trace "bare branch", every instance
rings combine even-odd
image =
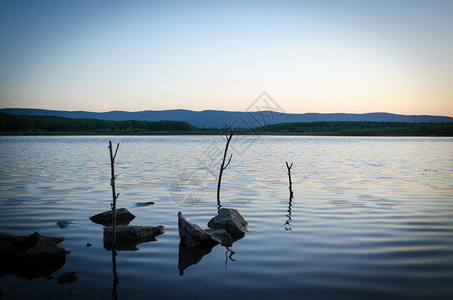
[[[230,154],[230,157],[227,163],[223,168],[224,171],[226,168],[227,168],[231,161],[233,154]]]
[[[225,164],[228,151],[228,148],[232,138],[235,133],[235,129],[231,129],[228,133],[226,126],[225,127],[225,132],[226,142],[225,149],[223,155],[223,159],[220,168],[217,189],[217,198],[218,206],[219,210],[221,206],[220,203],[220,191],[222,176],[223,172],[229,165],[231,161],[233,155],[231,154],[226,164]]]
[[[120,143],[118,143],[114,154],[113,157],[113,161],[115,161],[115,160],[118,150]]]
[[[113,238],[113,252],[111,253],[115,252],[116,246],[116,201],[120,194],[121,193],[116,193],[115,180],[117,177],[115,174],[115,159],[118,151],[119,145],[119,143],[117,144],[116,149],[114,155],[113,152],[112,142],[110,141],[109,141],[109,150],[111,166],[111,178],[110,182],[112,187],[112,202],[111,206],[112,212],[112,224],[113,230],[112,234],[113,234],[112,240]]]
[[[290,166],[286,160],[286,165],[288,173],[286,174],[288,174],[289,182],[290,198],[291,200],[293,197],[292,183],[291,176],[291,169],[293,165],[293,164],[292,162]]]

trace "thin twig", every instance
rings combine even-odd
[[[229,165],[231,161],[233,154],[230,154],[230,157],[227,163],[223,169],[225,170]]]
[[[115,163],[115,160],[118,150],[120,143],[118,143],[116,148],[115,153],[113,156],[113,160]]]

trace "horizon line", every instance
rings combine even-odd
[[[194,112],[198,113],[211,111],[218,112],[241,113],[269,112],[283,114],[296,114],[300,115],[309,114],[318,114],[322,115],[337,114],[361,115],[368,114],[387,114],[407,116],[423,116],[444,117],[453,118],[453,116],[445,115],[418,114],[407,114],[379,111],[361,113],[343,112],[305,112],[303,113],[285,112],[269,110],[256,110],[250,111],[242,110],[244,111],[213,109],[202,110],[180,109],[172,109],[152,110],[152,109],[132,111],[122,110],[114,110],[98,112],[97,111],[81,110],[70,110],[54,109],[40,108],[18,107],[2,107],[0,110],[18,109],[31,110],[59,111],[62,112],[83,112],[99,114],[118,112],[134,113],[147,112],[151,111],[153,112],[176,111],[187,111]]]

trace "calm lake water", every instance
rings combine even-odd
[[[0,232],[17,235],[27,235],[37,231],[44,235],[66,237],[60,245],[71,251],[64,266],[47,278],[24,279],[11,275],[0,276],[0,288],[8,299],[111,299],[113,289],[112,254],[103,247],[103,227],[90,221],[89,217],[110,208],[111,196],[108,140],[120,144],[116,162],[118,207],[126,207],[136,216],[131,225],[164,225],[167,231],[155,241],[139,244],[136,251],[119,251],[117,257],[118,299],[249,299],[314,299],[364,298],[371,299],[453,299],[453,138],[411,138],[240,136],[232,137],[232,163],[224,173],[221,192],[222,206],[237,209],[250,225],[247,234],[228,248],[217,244],[210,253],[194,253],[202,260],[180,261],[177,214],[180,210],[189,221],[207,229],[207,222],[217,214],[216,179],[225,140],[223,136],[105,136],[41,137],[0,137]],[[80,274],[80,279],[72,284],[59,285],[56,277],[71,270]],[[292,170],[294,198],[290,203],[285,162],[294,163]],[[56,224],[60,219],[73,221],[69,227],[62,229]],[[154,205],[139,207],[136,203],[154,201]]]

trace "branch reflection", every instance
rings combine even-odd
[[[113,275],[113,284],[112,295],[112,299],[117,300],[118,298],[118,293],[117,288],[119,280],[118,275],[116,270],[117,266],[116,260],[117,252],[115,248],[112,248],[112,261],[113,269],[112,267]]]
[[[286,222],[284,223],[285,227],[285,230],[292,230],[291,224],[290,224],[292,221],[292,213],[291,211],[292,207],[292,203],[293,199],[292,194],[289,199],[288,206],[287,214],[285,215],[287,218]]]

